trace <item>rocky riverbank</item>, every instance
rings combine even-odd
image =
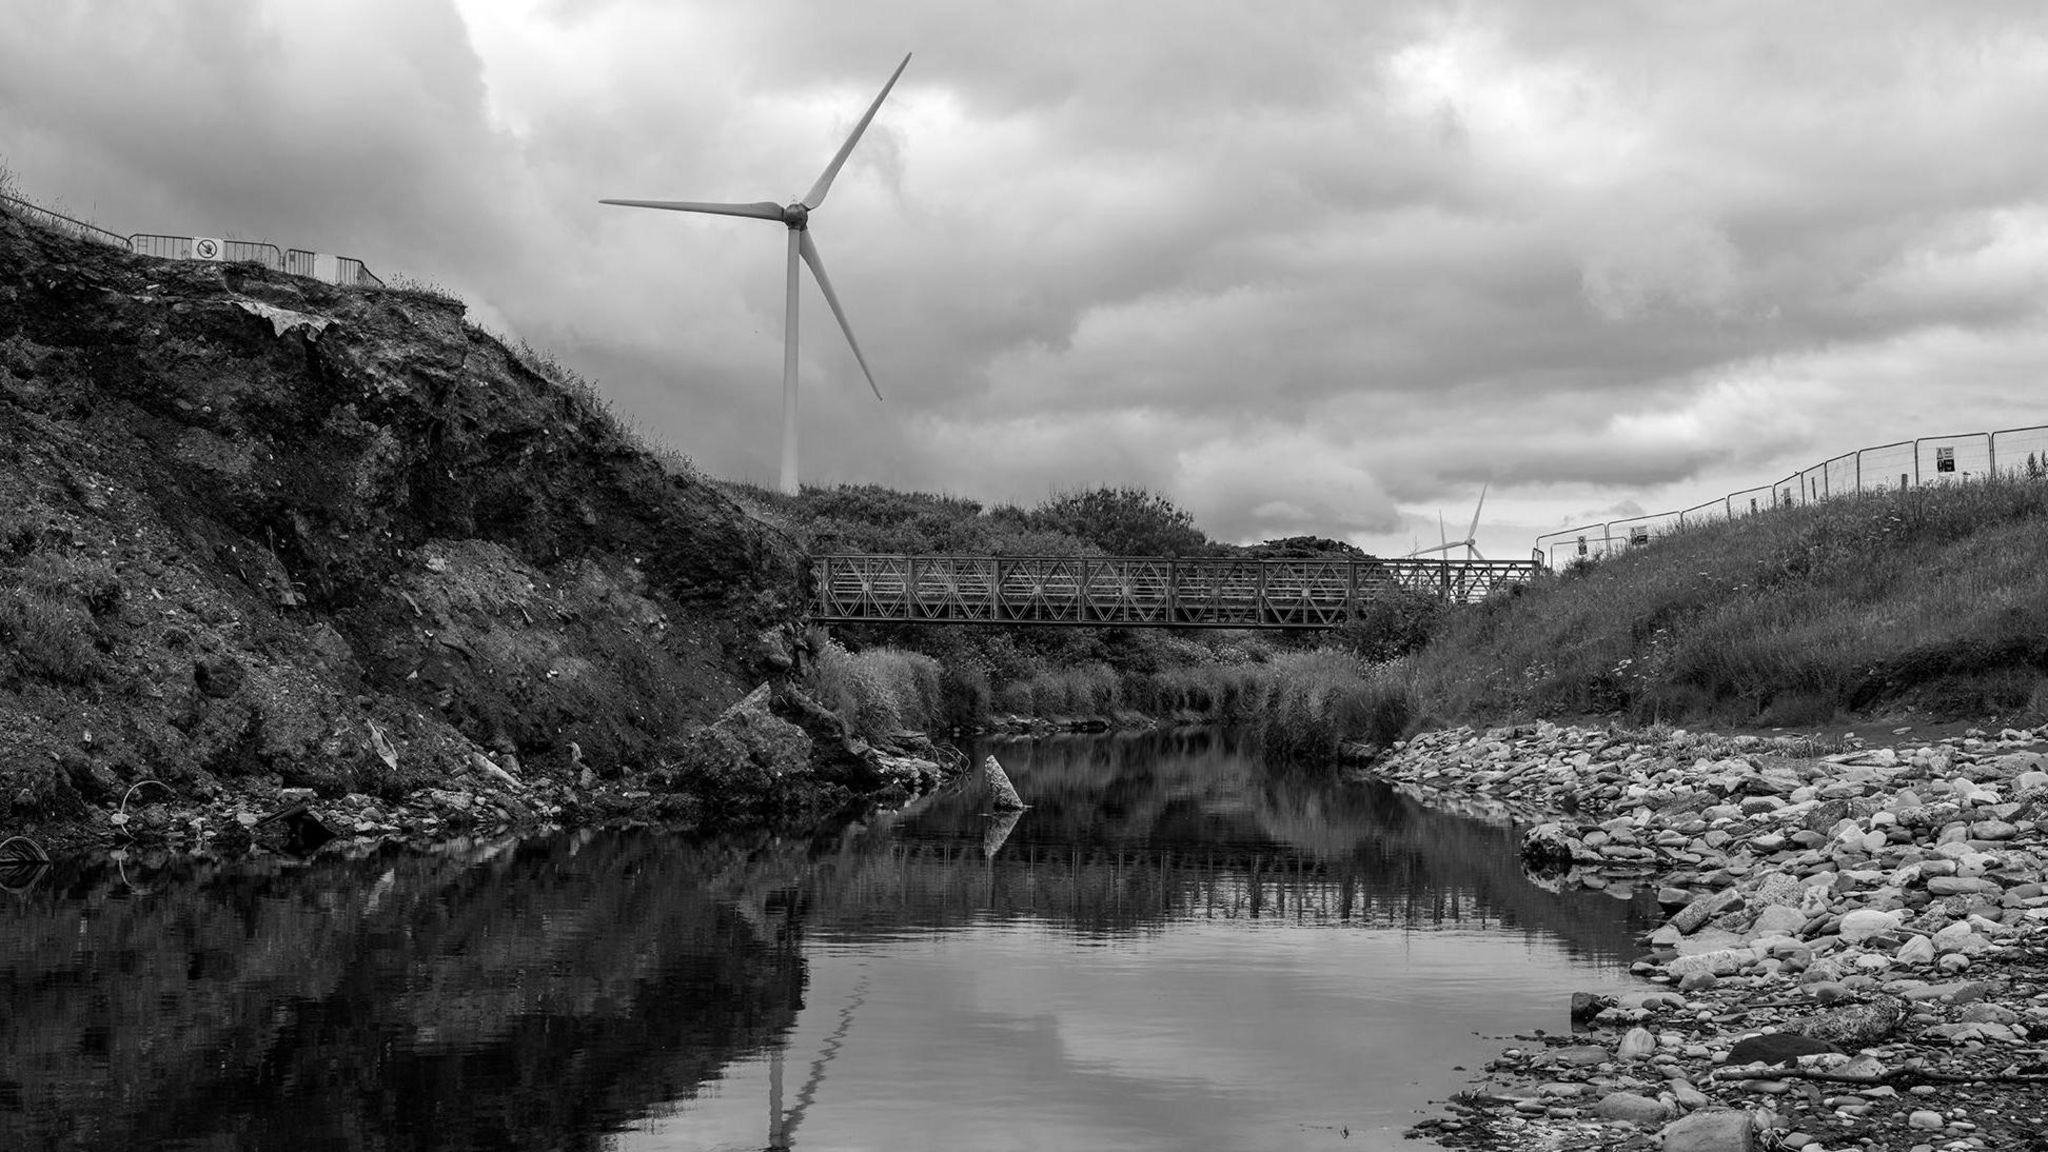
[[[1507,729],[1430,732],[1395,748],[1371,772],[1426,802],[1525,823],[1524,858],[1548,882],[1606,888],[1652,886],[1670,918],[1648,935],[1645,956],[1632,965],[1643,986],[1618,997],[1577,997],[1570,1034],[1522,1036],[1437,1118],[1410,1133],[1453,1147],[1500,1149],[1661,1149],[1665,1152],[1722,1152],[1756,1148],[1917,1150],[2048,1148],[2038,1130],[2048,1097],[2048,726],[1972,733],[1927,743],[1826,748],[1802,738],[1719,737],[1668,730],[1633,732],[1539,724]]]
[[[644,822],[683,829],[732,823],[803,823],[853,800],[883,806],[927,792],[967,766],[958,754],[912,732],[881,748],[850,736],[841,722],[790,685],[763,685],[685,739],[678,759],[600,778],[573,744],[568,764],[527,769],[510,750],[472,752],[468,764],[431,785],[400,794],[332,793],[290,784],[276,774],[219,782],[171,784],[146,776],[103,804],[84,806],[71,822],[30,835],[0,834],[0,870],[34,867],[54,853],[99,850],[230,855],[256,848],[305,855],[338,841],[435,841],[451,837],[532,834],[556,828]],[[396,770],[399,751],[373,722],[365,737]]]

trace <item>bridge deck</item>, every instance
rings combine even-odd
[[[1472,602],[1498,589],[1530,579],[1540,569],[1536,563],[1431,559],[1279,559],[1122,557],[999,557],[944,555],[827,555],[815,557],[812,617],[821,622],[930,622],[1090,626],[1326,629],[1343,624],[1374,597],[1398,589],[1425,593],[1453,602]]]

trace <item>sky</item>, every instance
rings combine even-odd
[[[801,421],[805,483],[875,483],[1029,506],[1058,491],[1101,484],[1147,486],[1229,541],[1313,533],[1392,555],[1462,536],[1485,485],[1477,548],[1492,558],[1523,558],[1542,531],[1703,502],[1855,448],[1920,436],[2048,423],[2048,8],[2035,3],[1546,3],[1184,0],[843,3],[826,0],[181,0],[0,1],[0,158],[25,196],[118,231],[233,236],[360,257],[377,273],[455,291],[484,327],[543,349],[593,382],[630,425],[717,476],[774,483],[779,455],[785,230],[775,222],[600,206],[599,198],[788,202],[808,189],[906,52],[915,55],[811,222],[812,235],[886,400],[878,404],[813,284],[801,289]]]

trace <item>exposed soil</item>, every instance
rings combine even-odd
[[[138,780],[162,780],[180,802],[197,803],[256,786],[398,801],[425,788],[507,775],[594,787],[632,773],[674,771],[694,730],[788,664],[807,571],[795,546],[697,477],[664,469],[581,390],[564,386],[464,320],[461,302],[425,292],[338,288],[249,265],[151,260],[53,235],[0,213],[0,836],[26,832],[51,841],[88,831]]]

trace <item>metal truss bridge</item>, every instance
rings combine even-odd
[[[822,623],[892,622],[1259,629],[1325,629],[1342,625],[1374,597],[1396,590],[1419,592],[1457,603],[1476,601],[1496,590],[1531,579],[1542,567],[1534,562],[1433,559],[1300,559],[1117,557],[1000,557],[949,555],[825,555],[814,557],[812,619]]]

